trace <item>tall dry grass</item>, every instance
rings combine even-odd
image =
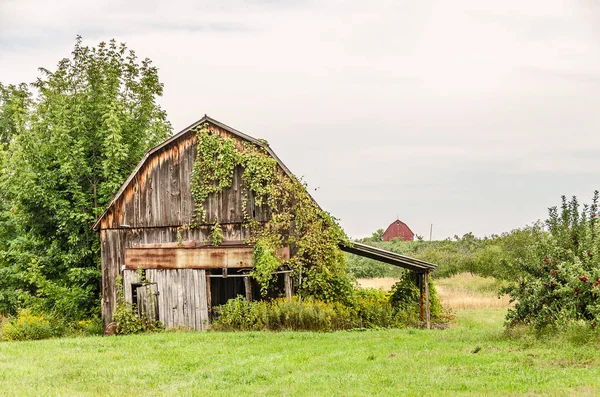
[[[493,278],[486,278],[468,273],[462,273],[448,278],[436,279],[435,284],[439,298],[444,308],[455,310],[482,308],[507,308],[510,306],[509,297],[505,295],[498,298],[498,291],[502,287],[502,283]],[[374,278],[372,279],[358,279],[358,284],[363,288],[376,288],[390,291],[393,285],[399,279],[391,278]]]

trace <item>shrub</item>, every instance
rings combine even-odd
[[[2,340],[9,341],[35,340],[46,339],[60,335],[56,328],[52,326],[50,319],[42,315],[34,315],[27,309],[19,311],[19,312],[17,317],[11,320],[5,320],[3,321],[0,333]]]
[[[566,327],[572,322],[585,322],[593,328],[600,324],[600,238],[600,224],[598,224],[598,192],[596,192],[591,206],[584,206],[581,211],[575,196],[569,203],[563,195],[560,214],[556,207],[550,209],[546,223],[549,231],[540,241],[536,249],[537,259],[522,262],[523,275],[502,291],[510,295],[512,301],[516,302],[515,306],[509,310],[507,317],[507,325],[513,327],[520,324],[531,325],[538,330],[549,327]]]
[[[146,332],[154,332],[161,331],[163,328],[162,324],[158,321],[149,318],[144,316],[138,316],[134,307],[126,303],[117,303],[117,307],[113,316],[113,321],[117,324],[116,333],[118,335],[124,335],[141,333]]]
[[[398,320],[398,311],[391,305],[390,298],[391,294],[380,289],[369,288],[356,290],[352,304],[357,313],[360,328],[381,328],[400,327],[404,324]]]
[[[74,330],[76,334],[81,335],[91,336],[98,335],[104,335],[104,328],[102,320],[100,317],[95,317],[91,319],[78,321],[75,325]]]
[[[218,308],[220,316],[212,323],[212,330],[270,330],[275,331],[288,330],[319,331],[323,332],[328,331],[345,330],[355,328],[398,328],[407,325],[420,325],[418,311],[412,306],[393,305],[390,300],[391,294],[382,290],[368,289],[355,291],[347,303],[335,302],[327,302],[310,298],[294,297],[290,300],[284,299],[275,299],[270,301],[250,302],[241,296],[231,300]]]
[[[237,298],[228,300],[226,304],[217,308],[219,318],[213,322],[213,328],[225,330],[256,330],[261,329],[262,325],[259,302],[251,302],[239,295]]]
[[[123,285],[120,276],[116,280],[117,290],[116,308],[113,314],[113,320],[117,325],[116,334],[119,335],[135,334],[145,332],[156,332],[165,329],[159,321],[143,316],[139,316],[137,313],[136,307],[125,301],[123,293]]]
[[[216,330],[271,330],[275,331],[288,330],[319,331],[328,331],[353,328],[356,324],[352,320],[357,316],[340,303],[328,303],[321,301],[296,297],[291,300],[283,299],[275,299],[270,301],[248,302],[243,296],[239,296],[235,299],[231,299],[219,309],[220,317],[213,322],[212,328]]]
[[[355,325],[355,319],[352,312],[339,302],[327,302],[310,299],[294,298],[290,300],[284,299],[278,299],[263,303],[262,318],[263,325],[266,329],[278,331],[283,330],[326,331],[330,331],[353,328]]]

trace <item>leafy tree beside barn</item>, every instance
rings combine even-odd
[[[149,59],[139,60],[134,52],[113,40],[94,47],[84,46],[79,36],[71,56],[60,61],[55,71],[40,67],[41,76],[32,85],[0,86],[0,225],[0,310],[4,313],[13,313],[18,305],[33,306],[60,316],[76,319],[90,316],[98,311],[100,280],[98,238],[90,227],[112,196],[147,149],[168,136],[172,130],[165,113],[155,101],[162,94],[163,87],[158,78],[158,72]]]

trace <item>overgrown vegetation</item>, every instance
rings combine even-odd
[[[71,56],[60,61],[55,70],[40,68],[41,76],[31,85],[0,85],[0,281],[0,314],[16,316],[19,309],[26,308],[63,322],[69,326],[99,316],[100,274],[99,238],[90,227],[147,149],[167,137],[172,130],[165,113],[155,101],[162,93],[163,87],[158,78],[158,72],[149,59],[139,60],[134,52],[113,40],[94,47],[84,46],[79,36]]]
[[[49,317],[42,314],[34,314],[30,309],[21,309],[14,318],[0,320],[0,340],[7,341],[13,341],[36,340],[58,337],[69,336],[84,336],[101,335],[103,332],[102,322],[100,318],[95,318],[66,324],[61,318]]]
[[[411,273],[407,273],[406,277],[396,284],[391,292],[375,289],[355,289],[350,299],[342,303],[338,301],[328,302],[311,298],[276,299],[268,301],[249,302],[241,296],[228,302],[219,308],[219,317],[213,324],[213,330],[263,330],[280,331],[285,330],[308,331],[331,331],[361,328],[400,328],[408,326],[418,327],[423,325],[420,316],[420,294]],[[443,310],[432,283],[430,283],[431,315],[432,322],[446,323],[453,317]]]
[[[252,274],[260,283],[262,294],[266,294],[272,279],[271,272],[282,268],[284,260],[278,255],[283,246],[292,245],[295,253],[285,263],[292,269],[298,291],[301,296],[309,296],[326,301],[342,301],[350,299],[352,292],[351,282],[345,271],[345,257],[337,245],[341,240],[347,241],[347,237],[332,216],[319,208],[306,191],[306,186],[294,176],[287,175],[279,168],[275,159],[262,147],[248,142],[238,143],[232,138],[224,137],[212,132],[207,124],[197,128],[197,155],[192,174],[192,193],[195,204],[195,226],[213,220],[208,220],[204,205],[209,196],[232,186],[234,173],[238,169],[242,169],[242,185],[244,221],[251,233],[248,242],[255,246],[255,267]],[[251,198],[258,208],[268,208],[271,215],[269,222],[263,224],[247,211],[247,203]]]
[[[115,331],[117,335],[127,335],[145,332],[156,332],[161,331],[164,329],[161,322],[150,318],[148,316],[138,315],[137,307],[126,301],[124,297],[123,286],[121,278],[119,276],[116,282],[117,287],[116,302],[116,307],[112,318],[116,325]],[[142,284],[147,284],[147,280],[143,277],[141,277]]]

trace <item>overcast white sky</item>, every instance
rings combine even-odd
[[[0,81],[4,83],[32,82],[38,76],[37,67],[53,68],[61,58],[69,56],[78,33],[89,46],[111,38],[126,42],[141,57],[150,57],[159,68],[166,95],[160,100],[177,132],[206,114],[250,135],[266,139],[294,173],[305,177],[320,205],[339,219],[350,237],[363,237],[401,217],[415,232],[427,236],[432,222],[434,240],[471,231],[481,236],[510,230],[546,217],[546,208],[559,203],[561,194],[576,195],[588,203],[594,189],[600,188],[600,3],[594,0],[510,0],[332,1],[270,0],[165,1],[0,0]]]

